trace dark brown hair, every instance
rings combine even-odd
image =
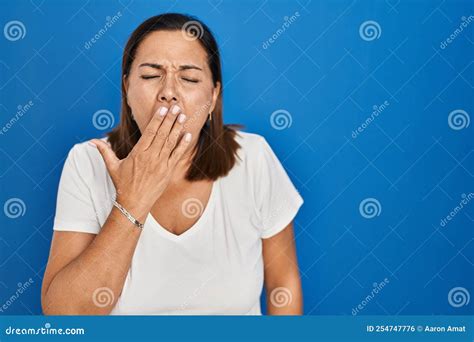
[[[194,36],[201,44],[206,51],[214,85],[220,82],[221,88],[211,120],[209,118],[201,130],[197,143],[193,151],[194,155],[192,162],[186,174],[186,179],[190,181],[205,180],[216,180],[220,177],[227,175],[236,162],[237,152],[240,146],[235,139],[236,130],[242,129],[241,125],[223,125],[222,92],[223,93],[220,55],[217,43],[209,28],[196,18],[186,15],[174,13],[166,13],[149,18],[137,27],[130,37],[124,49],[122,62],[121,113],[120,124],[107,134],[111,146],[118,158],[122,159],[126,157],[141,137],[141,133],[137,124],[132,118],[132,113],[126,99],[126,92],[124,80],[129,74],[138,46],[148,34],[159,30],[172,31],[186,29],[185,34]]]

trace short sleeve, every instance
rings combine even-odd
[[[80,150],[84,147],[77,143],[69,152],[63,167],[58,189],[55,215],[53,229],[59,231],[73,231],[97,234],[100,230],[100,225],[93,204],[91,190],[84,178],[83,171],[87,166],[88,161]]]
[[[292,182],[282,165],[266,140],[262,137],[259,146],[259,156],[256,189],[256,205],[257,213],[260,218],[260,224],[262,225],[261,238],[269,238],[275,235],[281,231],[293,220],[304,201]]]

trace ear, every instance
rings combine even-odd
[[[212,112],[215,108],[218,97],[220,93],[221,88],[221,84],[220,82],[216,82],[216,85],[213,90],[212,99],[212,103],[210,108],[210,112]]]
[[[124,75],[123,78],[123,82],[125,91],[125,95],[126,99],[128,105],[130,106],[130,104],[128,102],[128,88],[129,84],[127,75]]]

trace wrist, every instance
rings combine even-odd
[[[139,200],[134,200],[126,196],[117,195],[115,201],[120,205],[127,211],[137,220],[141,223],[145,221],[147,216],[151,209],[150,205]]]

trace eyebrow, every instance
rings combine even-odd
[[[140,67],[151,67],[157,69],[164,69],[162,65],[154,63],[143,63],[138,66]],[[195,65],[189,64],[185,64],[187,65],[182,65],[178,68],[181,70],[185,70],[194,69],[202,71],[202,69]]]

